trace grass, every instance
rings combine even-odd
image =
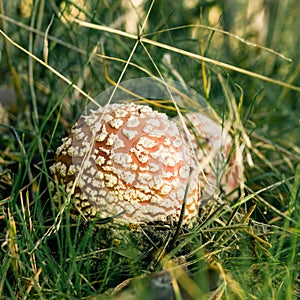
[[[158,289],[155,278],[170,280],[175,299],[296,299],[300,297],[300,237],[299,191],[300,181],[299,94],[300,88],[298,27],[300,6],[296,0],[282,1],[246,1],[185,1],[181,3],[165,1],[143,1],[143,5],[135,7],[131,2],[93,0],[86,4],[82,1],[0,1],[0,70],[1,74],[0,99],[8,114],[9,124],[1,118],[0,155],[0,241],[1,247],[0,298],[49,299],[65,298],[108,299],[152,299],[171,291]],[[141,232],[127,226],[119,226],[109,223],[101,225],[72,219],[68,207],[59,215],[55,207],[49,185],[51,179],[49,168],[53,162],[54,152],[77,119],[91,102],[99,99],[98,94],[116,83],[131,79],[153,76],[186,84],[203,96],[220,120],[229,124],[235,145],[240,152],[245,173],[238,192],[231,195],[221,195],[202,211],[197,225],[190,229],[182,228],[174,241],[176,226],[145,226]],[[162,109],[157,101],[153,106],[174,116],[169,106]],[[183,102],[185,108],[190,109],[195,102]]]

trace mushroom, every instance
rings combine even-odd
[[[50,170],[54,177],[65,186],[65,190],[73,200],[75,212],[79,213],[87,220],[111,218],[115,223],[140,224],[171,220],[178,222],[183,204],[184,198],[186,202],[183,223],[190,225],[198,214],[200,195],[200,187],[197,174],[189,171],[197,165],[190,150],[175,122],[168,119],[167,115],[153,110],[148,106],[132,103],[114,104],[105,106],[93,111],[87,116],[81,116],[71,131],[69,136],[64,138],[61,146],[57,149],[55,161]],[[60,196],[56,191],[55,198]]]
[[[231,137],[227,130],[210,117],[200,112],[192,112],[185,114],[186,122],[190,131],[192,134],[192,147],[195,153],[201,169],[200,175],[202,183],[202,204],[205,204],[205,200],[209,199],[217,188],[221,187],[224,192],[228,193],[239,187],[240,169],[237,164],[236,157],[232,147],[233,142]]]

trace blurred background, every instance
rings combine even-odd
[[[154,1],[142,34],[149,39],[198,54],[290,84],[299,85],[299,14],[300,6],[297,0],[292,0],[283,2],[272,0],[242,1],[201,1],[190,0],[177,3],[170,1]],[[139,0],[133,1],[38,1],[22,0],[10,2],[2,1],[1,28],[11,39],[41,59],[47,58],[48,64],[76,84],[93,97],[110,85],[104,73],[104,64],[107,69],[107,74],[112,80],[117,81],[131,52],[135,41],[129,38],[99,30],[82,27],[72,21],[74,17],[85,21],[130,33],[138,34],[152,2]],[[238,84],[243,93],[243,112],[246,117],[250,107],[252,126],[258,127],[262,134],[266,133],[273,138],[288,140],[292,143],[299,143],[299,104],[298,93],[290,89],[271,84],[256,78],[220,68],[212,64],[205,64],[205,76],[203,76],[202,62],[152,45],[144,44],[148,52],[140,44],[135,51],[130,65],[125,73],[124,79],[148,76],[145,70],[158,77],[156,66],[164,77],[183,81],[207,98],[214,107],[222,106],[224,98],[217,79],[216,73],[228,74],[234,83]],[[10,118],[21,117],[25,110],[17,110],[22,107],[32,111],[34,98],[40,117],[48,105],[66,93],[63,101],[71,110],[85,101],[72,89],[67,93],[68,86],[50,71],[10,44],[2,38],[1,43],[1,82],[0,99],[4,107],[14,110],[14,103],[18,103],[16,112]],[[72,110],[66,118],[72,122],[77,116]]]

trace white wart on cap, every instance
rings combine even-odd
[[[56,151],[56,161],[50,169],[51,173],[66,187],[66,192],[72,194],[75,209],[87,219],[100,219],[113,217],[114,222],[139,224],[160,221],[164,221],[168,218],[178,222],[187,185],[189,179],[188,189],[184,219],[184,223],[190,224],[198,213],[200,197],[200,187],[197,174],[189,178],[191,168],[195,168],[195,162],[189,148],[174,122],[168,119],[167,115],[154,111],[148,106],[126,103],[124,104],[114,104],[92,111],[90,115],[81,117],[72,129],[71,134],[63,139],[63,143]]]

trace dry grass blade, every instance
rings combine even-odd
[[[149,33],[144,35],[144,37],[150,37],[148,36],[164,33],[168,33],[172,31],[180,30],[189,28],[198,29],[206,29],[210,31],[219,33],[223,35],[226,35],[235,39],[248,46],[261,49],[267,52],[269,52],[289,62],[292,62],[292,59],[277,51],[273,49],[262,46],[245,39],[235,34],[233,34],[227,31],[220,29],[216,27],[213,27],[201,24],[190,24],[192,25],[177,26],[179,27],[169,28],[164,30],[160,30],[153,33]]]
[[[200,61],[204,61],[219,67],[233,71],[267,82],[284,87],[288,89],[294,90],[300,92],[300,87],[287,83],[250,71],[219,61],[206,57],[178,48],[146,38],[139,36],[127,33],[119,30],[110,28],[108,27],[90,23],[75,19],[74,20],[75,22],[82,26],[102,31],[108,32],[129,38],[137,41],[143,43],[151,45],[183,55]]]
[[[14,46],[31,57],[36,61],[42,65],[46,68],[50,70],[51,72],[57,76],[76,90],[81,94],[92,102],[96,105],[98,105],[98,104],[92,97],[82,90],[70,80],[42,60],[37,57],[33,54],[15,42],[6,34],[1,30],[0,29],[0,34],[2,34],[2,36]]]

